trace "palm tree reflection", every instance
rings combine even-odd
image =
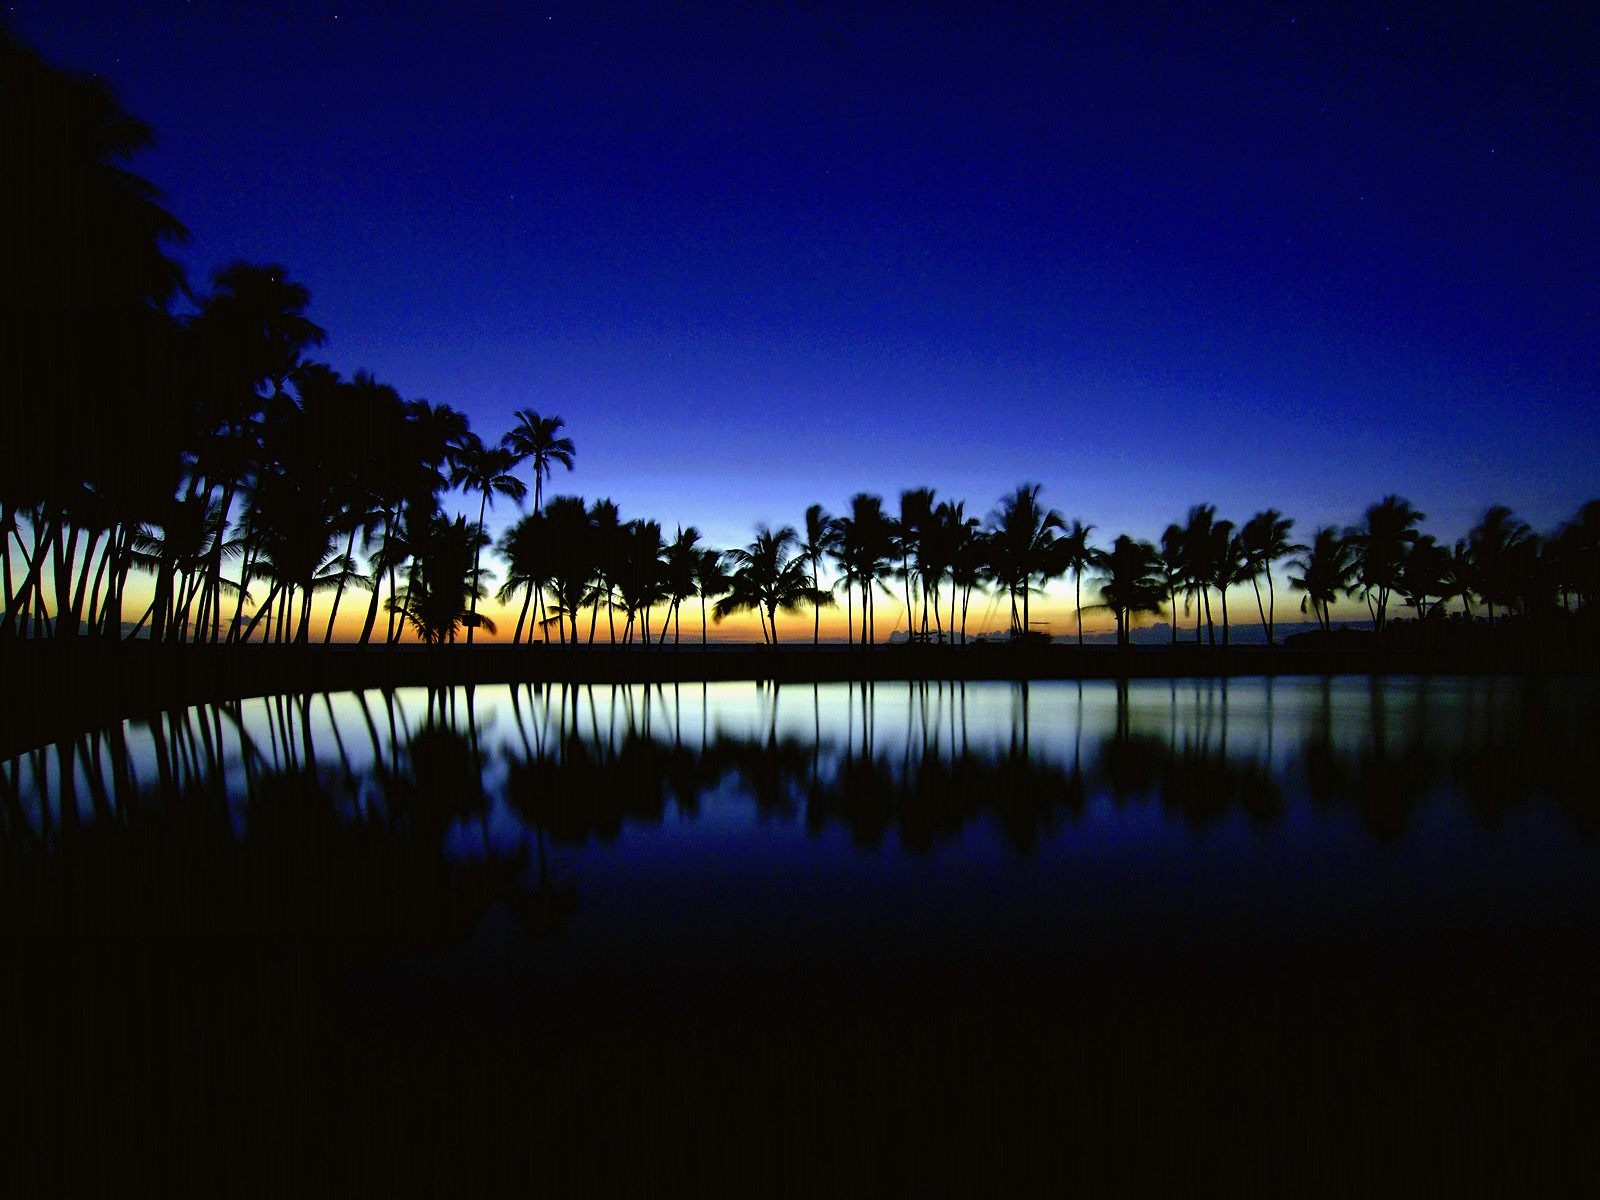
[[[986,826],[1023,854],[1107,800],[1101,820],[1117,820],[1116,806],[1157,799],[1162,815],[1202,831],[1236,817],[1267,826],[1281,817],[1287,791],[1305,795],[1314,807],[1353,813],[1376,840],[1404,838],[1424,804],[1458,793],[1484,829],[1494,830],[1514,807],[1552,799],[1580,835],[1600,833],[1593,695],[1494,679],[1443,692],[1431,681],[1323,681],[1288,686],[1305,724],[1294,747],[1275,758],[1272,687],[1224,681],[1112,685],[1115,703],[1101,707],[1096,685],[1010,685],[1008,712],[992,689],[970,710],[968,684],[931,682],[763,688],[756,709],[722,708],[706,686],[597,687],[569,685],[284,697],[169,712],[83,736],[0,764],[0,832],[9,862],[0,876],[4,910],[47,927],[101,924],[143,918],[301,931],[309,937],[384,945],[463,937],[496,905],[541,938],[561,933],[577,911],[584,847],[742,805],[776,826],[798,822],[815,839],[837,830],[855,843],[926,854]]]

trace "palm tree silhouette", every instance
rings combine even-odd
[[[45,618],[45,565],[54,567],[57,609],[73,609],[62,583],[72,575],[81,534],[103,534],[123,576],[135,531],[149,513],[95,502],[116,499],[160,503],[160,490],[148,491],[128,477],[148,472],[165,487],[182,470],[187,398],[172,370],[185,346],[167,307],[183,287],[182,270],[166,251],[187,236],[183,226],[161,206],[158,189],[128,169],[134,157],[152,143],[151,128],[126,112],[110,91],[97,82],[54,69],[0,28],[0,202],[0,228],[8,232],[0,266],[0,302],[5,308],[6,403],[0,406],[0,441],[8,458],[0,475],[0,531],[20,545],[21,577],[8,573],[0,637],[12,635],[29,613]],[[111,586],[116,610],[103,631],[120,633],[120,579]],[[56,625],[57,636],[72,636],[78,621],[70,617]],[[20,539],[23,516],[34,534],[31,551]],[[10,567],[10,545],[0,542],[0,555]]]
[[[1506,609],[1524,594],[1518,584],[1528,576],[1538,552],[1538,541],[1530,528],[1516,517],[1508,506],[1497,504],[1487,509],[1480,520],[1469,532],[1466,539],[1473,589],[1485,603],[1490,631],[1495,629],[1495,606],[1498,601]]]
[[[573,469],[575,450],[572,440],[559,434],[565,422],[559,417],[542,417],[533,409],[519,409],[512,414],[517,418],[517,425],[502,438],[502,446],[513,454],[517,460],[531,462],[535,477],[534,510],[542,510],[542,484],[556,465],[565,466],[569,472]]]
[[[860,587],[862,615],[860,644],[864,647],[875,642],[874,585],[882,587],[882,578],[888,572],[893,551],[893,524],[883,512],[881,496],[860,492],[851,498],[849,515],[838,518],[839,539],[833,552],[841,568],[843,587]]]
[[[556,601],[556,615],[559,639],[564,643],[578,643],[577,614],[589,591],[595,574],[596,550],[593,524],[583,498],[575,496],[556,496],[545,507],[549,545],[549,585]]]
[[[755,610],[761,619],[764,642],[775,647],[778,642],[776,618],[779,611],[795,611],[805,606],[831,603],[831,597],[813,587],[806,577],[804,556],[794,551],[799,542],[794,528],[785,526],[774,532],[764,525],[758,525],[756,539],[746,547],[727,551],[725,557],[731,569],[731,591],[713,607],[713,615],[717,622],[737,612]]]
[[[700,534],[696,528],[679,526],[672,541],[664,550],[663,588],[669,607],[661,630],[660,641],[664,643],[669,622],[672,626],[675,647],[680,643],[679,613],[682,601],[695,595],[697,590],[697,571],[703,549],[698,545]]]
[[[1391,494],[1366,510],[1362,524],[1346,531],[1345,537],[1352,551],[1355,577],[1358,584],[1357,595],[1366,601],[1373,620],[1375,632],[1381,636],[1386,624],[1388,599],[1397,584],[1407,548],[1418,536],[1417,525],[1426,518],[1404,498]]]
[[[1355,570],[1352,549],[1340,532],[1332,527],[1321,527],[1314,533],[1312,542],[1301,557],[1290,561],[1289,567],[1302,573],[1289,578],[1290,589],[1304,593],[1299,611],[1305,612],[1308,605],[1324,633],[1331,628],[1330,606],[1341,589],[1348,590]]]
[[[1289,534],[1294,524],[1293,519],[1285,518],[1277,509],[1268,509],[1257,513],[1248,520],[1240,531],[1240,541],[1248,571],[1248,577],[1255,591],[1269,646],[1275,645],[1275,597],[1272,569],[1274,563],[1306,548],[1289,540]],[[1265,575],[1268,587],[1267,604],[1263,609],[1258,579]]]
[[[820,566],[823,558],[831,552],[837,544],[839,535],[835,521],[820,504],[812,504],[806,509],[804,538],[799,547],[800,553],[811,566],[813,590],[820,594]],[[814,646],[820,642],[820,604],[814,607]]]
[[[648,649],[651,641],[650,612],[654,605],[665,596],[664,581],[664,565],[661,560],[663,548],[660,525],[656,521],[635,520],[627,523],[622,530],[616,574],[617,587],[623,601],[626,618],[624,644],[632,642],[636,618],[640,623],[643,645]]]
[[[711,549],[702,549],[696,556],[694,571],[696,588],[700,599],[702,634],[702,648],[707,644],[707,601],[727,594],[732,586],[731,578],[723,566],[725,555],[721,552]]]
[[[543,631],[543,592],[550,579],[550,561],[548,541],[548,523],[542,511],[535,510],[522,518],[503,535],[498,550],[507,564],[506,577],[495,598],[503,605],[512,602],[518,590],[524,591],[524,599],[514,632],[513,645],[519,642],[531,609],[535,625]],[[534,640],[530,626],[529,643]]]
[[[997,581],[1006,587],[1011,601],[1012,634],[1025,633],[1030,631],[1029,598],[1034,580],[1044,583],[1058,564],[1053,561],[1051,546],[1064,521],[1059,512],[1041,507],[1037,499],[1043,485],[1025,482],[1001,500],[999,507],[990,517],[991,539],[991,569]],[[1020,592],[1021,610],[1019,618],[1017,601]]]
[[[1417,621],[1422,622],[1432,610],[1427,603],[1431,596],[1441,603],[1453,595],[1453,566],[1450,552],[1438,544],[1432,535],[1422,534],[1409,547],[1402,562],[1398,580],[1399,595],[1415,610]]]
[[[1115,616],[1117,644],[1125,648],[1131,644],[1131,619],[1139,613],[1160,614],[1167,596],[1159,559],[1155,548],[1147,542],[1133,540],[1127,535],[1119,535],[1109,550],[1095,552],[1094,566],[1105,576],[1099,590],[1104,604]]]
[[[1215,505],[1201,504],[1190,507],[1181,541],[1186,553],[1185,572],[1187,584],[1196,596],[1196,645],[1201,641],[1201,622],[1203,617],[1209,643],[1215,646],[1215,631],[1208,592],[1217,583],[1228,538],[1231,533],[1231,522],[1219,523],[1226,526],[1226,531],[1219,535]]]
[[[1188,573],[1188,551],[1185,541],[1184,529],[1175,523],[1169,523],[1162,535],[1158,555],[1159,564],[1171,612],[1169,625],[1171,646],[1177,646],[1178,624],[1178,612],[1177,599],[1181,590],[1185,596],[1185,613],[1193,593]]]
[[[484,536],[468,523],[463,515],[451,522],[435,516],[419,540],[409,581],[389,603],[408,621],[419,638],[429,646],[454,641],[458,630],[465,625],[469,633],[479,624],[494,633],[492,620],[476,613],[476,602],[483,590],[478,580],[478,562]]]
[[[1095,527],[1074,519],[1066,526],[1055,544],[1059,558],[1060,574],[1070,570],[1074,576],[1074,591],[1078,646],[1083,647],[1081,591],[1081,578],[1084,571],[1094,565],[1098,551],[1089,544],[1089,536]]]
[[[479,567],[478,554],[486,540],[483,534],[483,524],[486,509],[495,494],[505,495],[520,503],[527,491],[525,484],[510,473],[516,464],[516,455],[503,447],[486,447],[476,435],[469,432],[461,441],[450,476],[450,486],[479,494],[480,502],[473,562],[474,580],[478,578]],[[467,621],[467,644],[471,646],[478,621]],[[480,589],[475,586],[471,595],[471,616],[476,619],[476,603]]]

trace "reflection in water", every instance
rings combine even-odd
[[[1147,801],[1198,836],[1229,821],[1270,828],[1295,809],[1352,816],[1380,843],[1405,838],[1430,803],[1452,804],[1492,831],[1517,807],[1553,800],[1583,837],[1597,832],[1595,688],[1574,681],[1329,679],[983,684],[544,686],[283,696],[164,713],[29,753],[0,766],[0,829],[15,867],[5,872],[6,911],[49,926],[93,912],[184,924],[200,897],[209,922],[365,938],[385,934],[379,948],[464,935],[496,903],[538,937],[559,933],[580,906],[572,851],[615,842],[629,826],[693,823],[744,804],[759,824],[797,825],[818,839],[836,827],[863,848],[888,842],[918,857],[992,828],[1018,853],[1031,853],[1100,805],[1110,805],[1109,838],[1121,811]]]
[[[1595,861],[1598,692],[1592,680],[1287,679],[1192,682],[488,688],[278,697],[181,710],[103,730],[0,763],[0,922],[36,937],[9,939],[7,1078],[39,1118],[18,1143],[46,1147],[59,1126],[123,1175],[163,1144],[182,1165],[210,1151],[218,1179],[302,1183],[293,1163],[358,1162],[340,1184],[433,1179],[455,1191],[488,1150],[532,1156],[556,1190],[644,1191],[621,1164],[650,1163],[651,1183],[694,1162],[820,1163],[816,1191],[851,1177],[878,1191],[948,1191],[948,1149],[977,1146],[983,1190],[1022,1146],[1044,1154],[1029,1179],[1059,1176],[1063,1129],[1109,1150],[1115,1176],[1167,1147],[1176,1191],[1206,1162],[1300,1163],[1308,1129],[1339,1165],[1350,1147],[1384,1146],[1432,1114],[1422,1153],[1500,1132],[1519,1180],[1535,1146],[1586,1146],[1598,1050],[1590,1000],[1600,887]]]

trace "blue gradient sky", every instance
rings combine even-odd
[[[194,233],[183,255],[197,284],[230,258],[281,262],[311,289],[328,361],[469,412],[478,431],[495,437],[520,406],[563,415],[578,446],[578,470],[554,487],[618,500],[624,514],[697,525],[717,544],[747,540],[752,522],[797,523],[812,500],[838,511],[852,492],[931,485],[981,515],[1021,479],[1043,481],[1047,501],[1103,531],[1151,537],[1202,499],[1239,521],[1270,504],[1311,526],[1349,523],[1384,492],[1401,491],[1448,540],[1497,500],[1546,530],[1600,490],[1600,237],[1600,41],[1594,19],[1517,6],[1498,16],[1370,5],[1236,7],[1227,16],[1096,6],[977,7],[964,17],[917,7],[815,16],[805,4],[724,11],[507,5],[495,16],[404,4],[79,3],[12,4],[11,27],[55,63],[98,72],[158,132],[159,147],[137,163]]]

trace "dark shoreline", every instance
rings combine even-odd
[[[757,646],[616,647],[608,645],[361,648],[353,646],[160,646],[144,643],[15,642],[0,649],[0,677],[7,681],[0,702],[0,760],[116,721],[187,706],[266,695],[411,687],[569,682],[591,684],[767,680],[782,683],[916,681],[1019,681],[1321,675],[1595,674],[1594,654],[1521,648],[1516,650],[1388,648],[1363,645],[1310,648],[1187,645],[1150,647],[984,644],[965,647],[883,646],[866,649],[797,643],[774,650]]]

